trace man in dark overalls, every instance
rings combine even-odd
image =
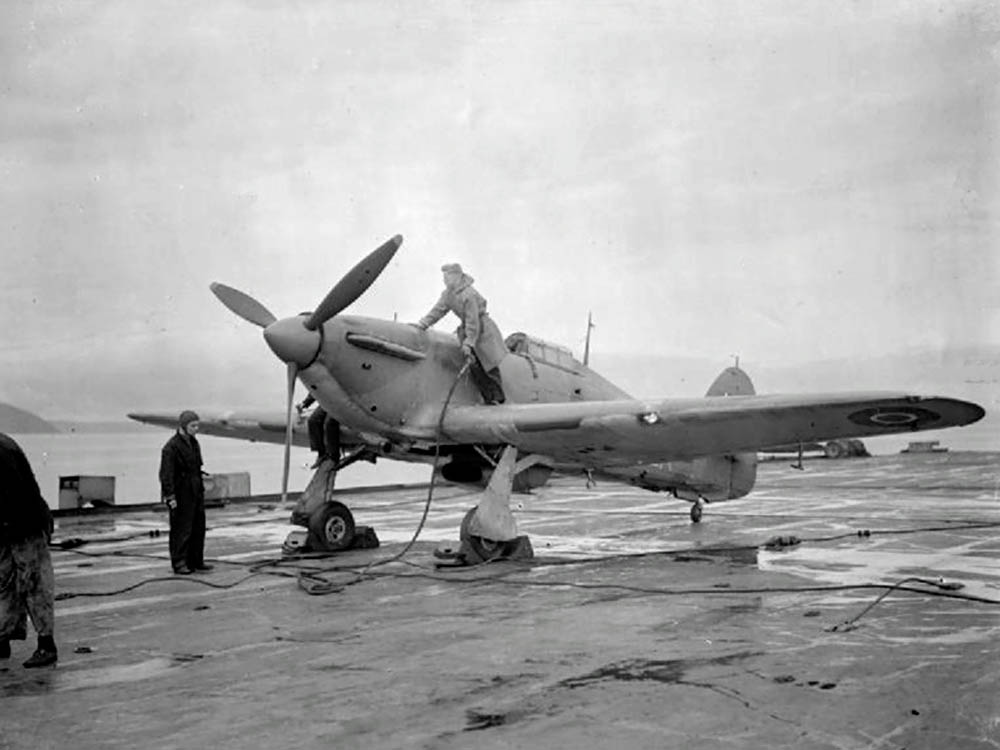
[[[41,493],[29,462],[19,445],[6,434],[0,433],[0,660],[11,656],[10,641],[26,639],[27,614],[29,615],[38,637],[37,651],[23,664],[29,668],[46,666],[57,662],[57,650],[54,639],[54,574],[48,546],[53,528],[52,515]]]
[[[198,414],[187,409],[179,415],[177,431],[163,447],[159,472],[162,500],[168,506],[170,518],[170,554],[174,574],[187,575],[193,572],[211,570],[214,566],[204,563],[204,547],[206,527],[201,447],[195,436],[200,426]]]

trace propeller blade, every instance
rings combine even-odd
[[[297,374],[297,364],[290,362],[287,368],[287,394],[286,417],[286,429],[284,449],[284,458],[281,495],[281,502],[285,503],[287,499],[290,463],[290,449],[292,441],[293,426],[291,417],[293,404],[294,392]]]
[[[402,236],[396,235],[371,253],[350,270],[330,291],[305,323],[307,329],[314,330],[351,304],[371,285],[384,269],[402,243]]]
[[[277,320],[271,312],[258,301],[241,291],[214,281],[210,286],[211,290],[220,301],[231,311],[245,320],[261,327],[265,328]]]

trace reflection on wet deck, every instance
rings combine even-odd
[[[296,570],[310,569],[349,585],[362,567],[390,557],[410,540],[427,498],[425,488],[342,494],[360,523],[374,527],[384,546],[314,561],[283,561],[279,549],[288,531],[289,508],[236,504],[208,511],[207,553],[217,570],[183,580],[169,577],[165,515],[155,512],[59,519],[56,540],[78,537],[88,542],[73,550],[55,550],[59,667],[35,675],[20,668],[18,657],[0,665],[5,739],[10,747],[54,746],[70,735],[79,747],[173,747],[185,744],[240,749],[261,738],[313,745],[463,748],[462,733],[472,731],[483,746],[584,746],[599,736],[620,747],[659,747],[668,736],[687,746],[915,746],[931,726],[939,739],[961,737],[968,747],[996,747],[995,705],[987,697],[1000,691],[997,605],[943,595],[969,595],[1000,602],[1000,504],[996,490],[1000,465],[995,455],[948,454],[920,457],[807,462],[803,472],[778,462],[762,464],[757,489],[745,500],[708,505],[701,525],[690,523],[687,503],[634,488],[564,477],[515,500],[520,531],[530,536],[537,556],[531,565],[500,564],[467,571],[435,571],[433,547],[455,542],[461,520],[476,494],[463,487],[439,486],[420,540],[403,562],[377,567],[363,583],[343,586],[335,596],[307,596],[296,584]],[[911,577],[961,582],[964,588],[937,596],[928,587],[894,591],[866,614],[858,629],[838,632],[830,628],[862,613],[890,585]],[[964,705],[961,715],[935,705],[942,694]],[[118,722],[94,721],[112,705]],[[799,543],[768,548],[776,536]]]

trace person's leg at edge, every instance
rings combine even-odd
[[[38,641],[36,650],[23,665],[27,668],[47,666],[56,663],[58,656],[54,636],[54,573],[48,546],[48,535],[44,533],[30,538],[15,546],[14,554],[18,569],[18,588],[22,592],[27,610],[37,634]]]

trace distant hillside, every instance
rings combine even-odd
[[[285,389],[285,368],[251,330],[245,351],[200,352],[192,350],[186,343],[164,340],[159,347],[127,352],[109,342],[108,346],[66,348],[60,351],[59,367],[52,367],[50,354],[6,358],[0,353],[4,376],[0,386],[0,401],[18,404],[54,419],[76,422],[125,422],[129,412],[184,408],[193,405],[223,409],[282,408]],[[302,398],[304,390],[300,384],[298,398]]]
[[[4,403],[0,403],[0,431],[10,434],[58,433],[59,429],[51,423],[29,412]]]

